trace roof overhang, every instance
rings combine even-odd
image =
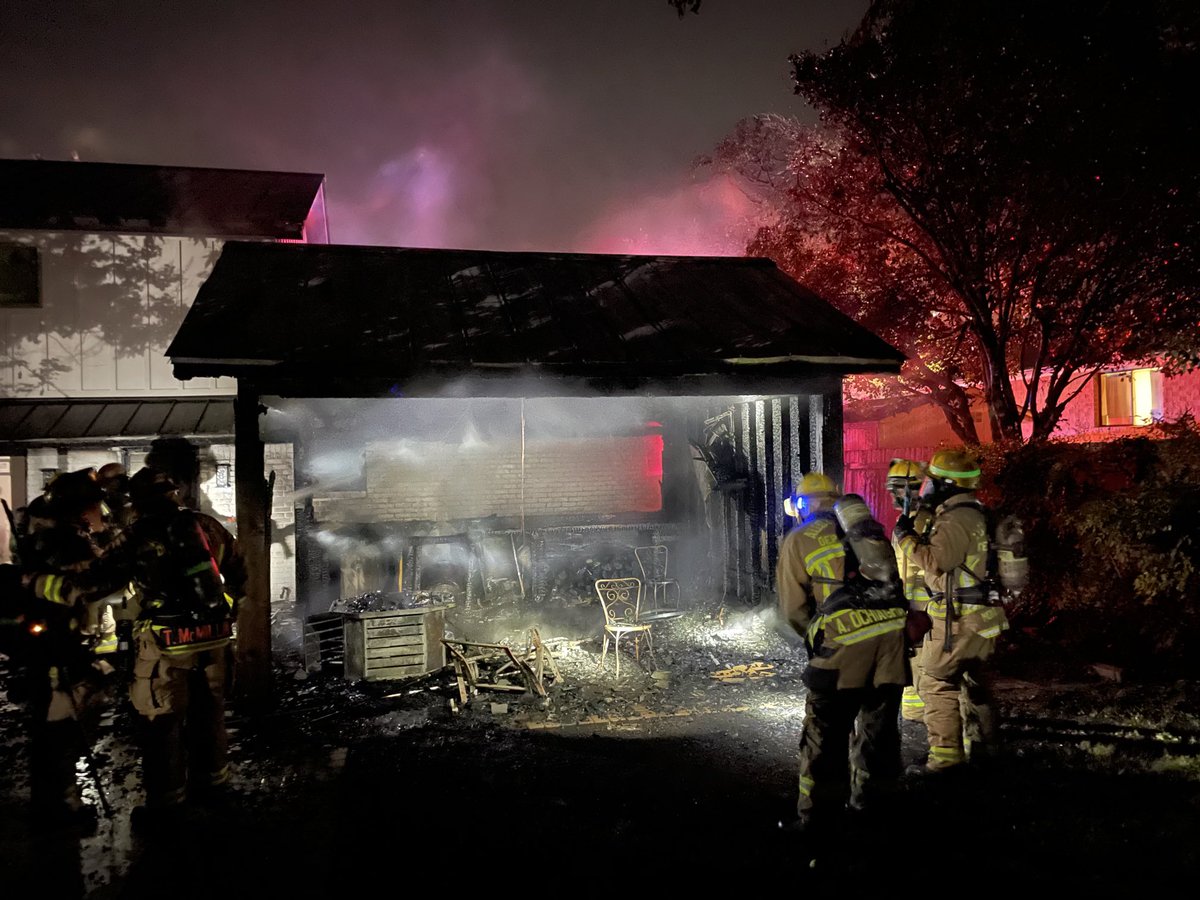
[[[522,397],[608,394],[667,395],[791,394],[833,390],[845,374],[898,371],[904,355],[780,272],[770,261],[756,258],[615,256],[240,243],[228,243],[167,352],[180,379],[230,376],[253,383],[260,393],[291,397]]]
[[[213,441],[231,438],[233,434],[233,399],[229,397],[144,398],[0,399],[0,448],[17,449],[36,445],[73,446],[90,445],[101,446],[113,443],[147,443],[161,436],[178,436]]]

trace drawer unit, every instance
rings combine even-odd
[[[424,675],[446,666],[445,648],[443,644],[445,611],[450,605],[440,605],[419,608],[348,614],[345,618],[345,678],[352,680],[376,681]]]

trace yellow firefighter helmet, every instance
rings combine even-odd
[[[839,493],[836,485],[831,478],[823,473],[814,471],[805,474],[797,485],[795,491],[796,495],[809,497],[814,496],[823,496],[836,497]]]
[[[887,482],[890,489],[903,488],[910,485],[917,486],[923,481],[927,474],[927,466],[924,462],[908,459],[896,458],[891,460],[890,466],[887,472]]]
[[[813,509],[813,501],[831,500],[837,497],[839,493],[837,486],[830,477],[820,472],[809,472],[802,477],[791,496],[785,499],[784,508],[788,515],[799,518],[805,518]]]
[[[959,488],[972,490],[978,487],[982,475],[977,459],[968,451],[961,449],[944,449],[933,454],[928,467],[928,475],[943,482],[947,482]]]

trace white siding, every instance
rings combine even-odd
[[[137,235],[0,231],[0,239],[38,246],[41,255],[41,308],[0,309],[0,397],[176,396],[194,393],[233,394],[236,388],[232,379],[176,381],[164,352],[217,257],[223,242],[213,239]]]

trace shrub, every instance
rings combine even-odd
[[[1067,628],[1062,636],[1080,652],[1098,655],[1091,661],[1105,661],[1167,675],[1200,669],[1200,429],[1191,419],[1158,427],[1151,435],[1097,444],[1054,442],[1016,446],[993,445],[984,449],[985,486],[980,494],[999,511],[1019,515],[1025,524],[1031,563],[1031,585],[1013,607],[1014,624],[1031,628]]]

